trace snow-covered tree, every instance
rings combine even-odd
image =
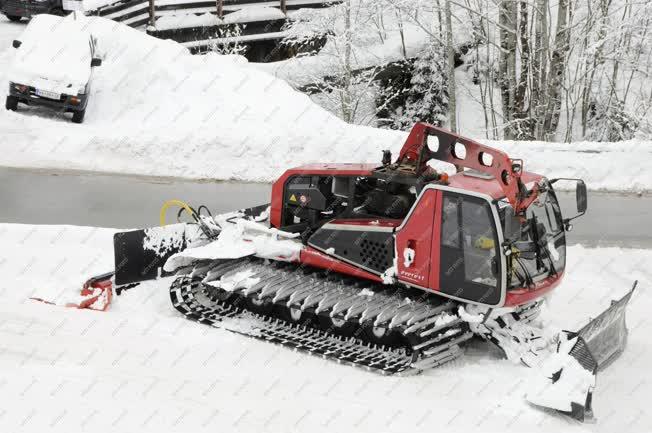
[[[442,44],[436,41],[432,41],[427,50],[419,56],[414,63],[410,81],[410,86],[405,99],[405,105],[398,107],[393,115],[393,127],[399,129],[409,129],[415,122],[422,121],[437,125],[443,125],[448,120],[449,90],[447,71],[447,55]]]
[[[392,65],[393,73],[389,74],[382,74],[377,81],[378,86],[375,99],[377,121],[378,127],[397,128],[395,121],[398,112],[405,106],[412,84],[411,84],[414,62],[409,60],[403,60]]]
[[[594,103],[589,110],[590,114],[587,124],[587,130],[586,139],[593,141],[618,141],[627,140],[633,138],[639,127],[638,121],[636,117],[627,112],[621,102],[608,104]]]
[[[218,27],[214,38],[209,45],[209,49],[214,52],[225,55],[242,55],[247,51],[247,47],[240,41],[244,25],[236,24],[223,24]]]
[[[483,120],[487,139],[507,138],[564,141],[593,137],[647,137],[652,126],[652,94],[648,83],[652,72],[652,1],[621,0],[464,0],[345,0],[328,9],[296,11],[290,31],[293,41],[321,38],[327,42],[313,61],[302,59],[296,62],[296,74],[314,74],[314,80],[301,82],[324,90],[320,102],[343,119],[356,123],[370,123],[369,101],[375,99],[381,126],[406,127],[413,121],[425,119],[437,123],[446,118],[447,126],[453,128],[458,123],[462,133],[477,132]],[[432,86],[447,78],[448,103],[440,105],[441,113],[430,103],[435,89],[418,80],[421,75],[433,75]],[[441,77],[436,70],[425,70],[425,57],[418,53],[429,45],[437,47],[444,73]],[[418,63],[401,77],[386,78],[385,68],[398,62],[414,63]],[[417,100],[416,85],[420,85],[426,103]],[[455,86],[464,104],[457,105]],[[481,113],[480,118],[468,116],[469,112]]]
[[[376,124],[377,111],[384,112],[391,104],[380,103],[374,107],[379,85],[385,70],[415,54],[407,51],[410,47],[409,30],[413,32],[416,27],[411,21],[417,6],[424,4],[426,0],[345,0],[326,9],[308,9],[297,11],[290,26],[286,30],[289,35],[285,43],[301,46],[317,37],[324,37],[325,43],[314,62],[304,61],[302,70],[297,72],[305,83],[308,74],[312,88],[321,88],[321,93],[313,98],[319,103],[349,123]],[[396,95],[388,94],[388,89],[384,87],[384,94],[379,99],[396,101]],[[399,53],[400,60],[395,57],[395,52]],[[425,41],[421,40],[419,45],[425,45]]]

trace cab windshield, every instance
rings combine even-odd
[[[564,270],[566,259],[566,250],[565,235],[560,207],[552,186],[548,185],[546,191],[541,193],[538,198],[526,209],[526,221],[520,225],[520,233],[516,239],[510,239],[513,243],[512,255],[508,261],[510,270],[508,273],[509,281],[508,287],[527,287],[550,276],[556,275]],[[501,221],[505,231],[505,215],[507,208],[512,206],[505,200],[500,200],[498,204]]]

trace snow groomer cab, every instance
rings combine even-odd
[[[433,126],[421,123],[414,126],[395,163],[387,150],[381,164],[315,164],[288,170],[273,186],[270,221],[272,226],[291,232],[300,232],[306,247],[302,250],[300,262],[375,281],[399,283],[460,301],[494,307],[522,305],[542,297],[560,283],[566,263],[566,231],[572,228],[570,221],[585,212],[587,205],[586,185],[579,179],[563,179],[576,184],[577,215],[564,219],[553,186],[559,179],[550,180],[540,175],[524,171],[523,161],[511,159],[503,152]]]

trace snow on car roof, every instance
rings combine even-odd
[[[77,88],[87,83],[90,74],[91,50],[91,35],[87,28],[87,18],[72,14],[63,18],[47,15],[38,15],[32,19],[20,37],[21,45],[16,51],[16,55],[9,77],[10,81],[26,84],[35,79],[52,81],[59,85],[69,86]]]

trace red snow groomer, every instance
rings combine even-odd
[[[582,179],[563,179],[576,182],[577,216],[563,218],[553,185],[558,180],[525,171],[522,161],[511,159],[503,152],[422,122],[413,128],[394,163],[388,150],[383,153],[382,164],[313,164],[287,170],[273,185],[271,203],[213,218],[202,206],[196,210],[178,201],[195,221],[115,234],[115,285],[118,290],[155,277],[174,275],[169,294],[175,308],[190,319],[389,374],[414,372],[438,366],[461,355],[465,343],[476,334],[498,345],[508,357],[532,365],[550,343],[531,321],[538,315],[543,298],[560,283],[566,269],[566,231],[571,229],[571,220],[585,213],[588,195]],[[625,346],[624,310],[629,295],[604,312],[603,321],[576,338],[573,357],[592,373]],[[430,164],[454,165],[456,173],[448,175]],[[584,409],[588,401],[574,401],[560,410]],[[604,350],[603,336],[610,337],[609,350],[594,351],[598,344]]]

